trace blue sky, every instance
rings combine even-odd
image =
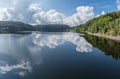
[[[76,7],[81,6],[93,6],[94,7],[94,11],[96,15],[101,13],[103,11],[108,12],[112,12],[117,10],[116,1],[117,0],[42,0],[43,4],[42,6],[45,7],[43,8],[48,10],[49,9],[54,9],[67,15],[71,15],[71,14],[75,13],[76,9],[75,11]]]
[[[67,24],[71,26],[74,26],[82,24],[91,19],[97,16],[99,16],[103,14],[111,12],[120,10],[120,0],[2,0],[0,3],[0,20],[11,21],[20,21],[31,24],[59,24],[57,23]]]

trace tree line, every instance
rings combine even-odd
[[[49,32],[64,32],[68,30],[69,28],[69,26],[68,25],[60,24],[53,24],[39,25],[32,25],[20,22],[16,21],[0,21],[0,33],[15,33],[23,31],[34,31]]]
[[[120,35],[120,11],[116,11],[118,12],[114,12],[103,15],[95,18],[88,21],[84,24],[80,25],[76,27],[71,28],[71,30],[78,32],[84,32],[85,34],[85,32],[89,33],[87,32],[94,33],[98,33],[106,35],[115,35],[113,36],[118,35]]]

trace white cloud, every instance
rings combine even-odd
[[[64,21],[65,24],[69,24],[71,26],[79,25],[84,23],[92,18],[94,18],[94,16],[93,7],[87,6],[81,6],[76,8],[77,13],[76,13],[71,16],[65,18]]]
[[[107,13],[104,11],[102,11],[101,15],[105,15]]]
[[[65,16],[64,14],[52,9],[47,11],[43,10],[41,7],[39,2],[35,2],[34,0],[34,2],[31,0],[14,0],[12,6],[14,7],[10,8],[5,8],[7,9],[2,8],[2,10],[0,9],[1,10],[0,15],[1,13],[0,18],[0,20],[5,20],[20,21],[27,23],[34,24],[39,24],[54,23],[58,23],[67,24],[71,26],[73,26],[81,24],[85,22],[94,17],[93,7],[87,6],[80,6],[76,8],[76,10],[77,12],[70,16]]]
[[[117,0],[116,2],[118,10],[120,10],[120,0]]]
[[[64,14],[60,13],[55,10],[50,10],[47,12],[46,12],[42,10],[41,11],[37,11],[33,16],[33,18],[34,18],[36,23],[39,24],[53,23],[63,23],[63,18],[65,17]]]
[[[4,14],[4,16],[3,20],[8,20],[17,21],[21,21],[27,23],[34,23],[34,20],[31,19],[33,19],[32,16],[34,13],[33,11],[29,11],[29,7],[31,3],[32,5],[32,0],[14,0],[12,6],[14,7],[10,8],[7,8],[7,11],[6,11],[10,16]],[[6,17],[8,18],[5,18]]]
[[[3,20],[8,20],[9,19],[11,15],[9,14],[7,10],[9,9],[5,8],[0,8],[0,21]]]
[[[4,16],[5,15],[3,15],[6,10],[7,9],[1,8],[0,9],[0,20],[2,20]]]
[[[29,7],[29,10],[37,11],[41,11],[41,9],[40,4],[34,3],[35,4],[31,4]]]
[[[102,11],[101,14],[96,16],[97,17],[102,16],[100,15],[105,15],[107,13],[104,11]]]
[[[20,21],[27,23],[34,24],[42,24],[55,23],[59,24],[57,23],[67,24],[71,26],[74,26],[82,24],[91,19],[95,17],[94,14],[94,10],[93,12],[94,7],[90,6],[78,6],[76,9],[76,13],[75,13],[70,16],[64,16],[66,15],[55,10],[51,9],[47,11],[43,10],[41,6],[40,6],[41,4],[37,1],[36,3],[36,0],[35,1],[31,0],[13,0],[13,2],[12,7],[8,8],[9,7],[4,8],[0,8],[0,20],[5,20]],[[120,10],[120,0],[117,0],[116,2],[118,10]],[[102,15],[106,14],[105,13],[103,10],[101,16]],[[97,17],[100,16],[100,15],[95,16]]]

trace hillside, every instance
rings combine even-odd
[[[55,24],[41,25],[36,25],[34,26],[20,22],[14,21],[0,21],[0,33],[18,33],[22,31],[35,31],[48,32],[63,32],[68,30],[69,28],[69,26],[67,25],[59,24]]]
[[[38,25],[34,26],[36,31],[50,32],[63,32],[68,30],[69,28],[69,26],[68,25],[60,24],[48,24],[46,25]]]
[[[70,28],[74,31],[79,32],[83,32],[92,33],[96,34],[96,33],[104,35],[110,35],[115,36],[116,35],[120,35],[120,11],[116,11],[118,12],[114,12],[103,15],[99,17],[97,17],[88,21],[84,24],[80,25],[76,27]]]
[[[20,22],[14,21],[0,21],[0,32],[14,33],[21,31],[30,31],[34,29],[32,25],[31,27],[31,25]]]

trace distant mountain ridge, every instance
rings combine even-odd
[[[61,32],[62,31],[63,32],[68,30],[69,28],[69,26],[68,25],[60,24],[47,24],[45,25],[35,25],[35,30],[38,31],[53,32]]]
[[[68,28],[69,30],[69,26],[68,25],[60,24],[54,24],[40,25],[32,25],[20,22],[16,21],[0,21],[0,32],[2,33],[6,32],[7,33],[15,33],[21,31],[36,31],[49,32],[62,32],[67,31]]]

